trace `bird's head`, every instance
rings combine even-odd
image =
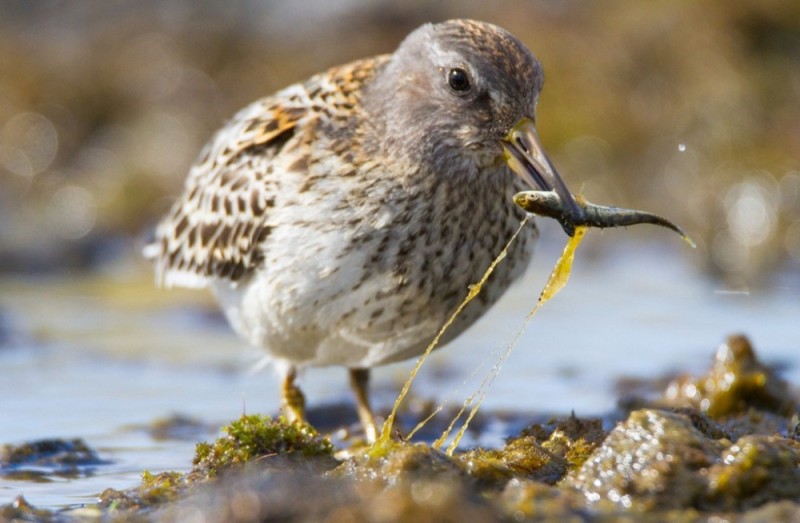
[[[374,113],[385,130],[385,147],[390,154],[424,161],[438,172],[449,172],[455,167],[470,177],[497,170],[487,168],[504,163],[536,190],[556,190],[568,212],[581,213],[579,208],[542,148],[535,127],[535,109],[543,81],[542,67],[526,46],[508,32],[494,25],[470,20],[454,20],[443,23],[424,25],[413,32],[404,40],[376,79],[372,92],[381,94],[373,98]]]

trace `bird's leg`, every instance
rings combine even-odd
[[[294,367],[290,367],[286,373],[283,380],[281,401],[284,414],[290,422],[301,421],[305,420],[304,411],[305,413],[305,399],[303,394],[299,387],[295,384],[296,375],[296,371]]]
[[[349,372],[351,389],[352,387],[356,400],[357,412],[363,428],[367,442],[371,444],[375,442],[377,438],[377,427],[373,413],[369,403],[368,387],[369,379],[369,369],[350,369]]]

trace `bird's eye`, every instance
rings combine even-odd
[[[463,92],[470,90],[470,82],[468,74],[464,69],[458,68],[453,68],[448,73],[448,84],[454,91]]]

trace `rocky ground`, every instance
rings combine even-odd
[[[719,348],[707,373],[698,377],[681,375],[664,382],[638,382],[623,391],[619,411],[604,420],[565,416],[527,426],[498,449],[473,448],[449,454],[429,444],[403,440],[402,435],[374,446],[333,444],[309,425],[296,425],[255,415],[247,415],[223,428],[225,435],[210,443],[198,444],[191,473],[144,471],[141,486],[125,491],[109,489],[100,494],[97,504],[55,512],[35,509],[21,498],[0,508],[0,519],[30,521],[112,520],[117,521],[468,521],[705,521],[717,516],[728,521],[792,521],[800,518],[800,423],[797,394],[773,370],[760,363],[747,338],[733,335]],[[102,466],[102,461],[80,441],[51,441],[4,448],[0,457],[0,473],[9,476],[51,469],[79,474],[81,466]]]

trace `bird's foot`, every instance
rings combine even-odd
[[[368,391],[369,373],[369,369],[350,369],[350,383],[356,399],[356,405],[358,416],[363,428],[366,442],[371,445],[377,440],[378,430],[375,418],[369,403]]]
[[[305,398],[301,390],[294,382],[294,373],[290,373],[284,380],[281,399],[281,406],[284,416],[291,422],[305,422]]]

